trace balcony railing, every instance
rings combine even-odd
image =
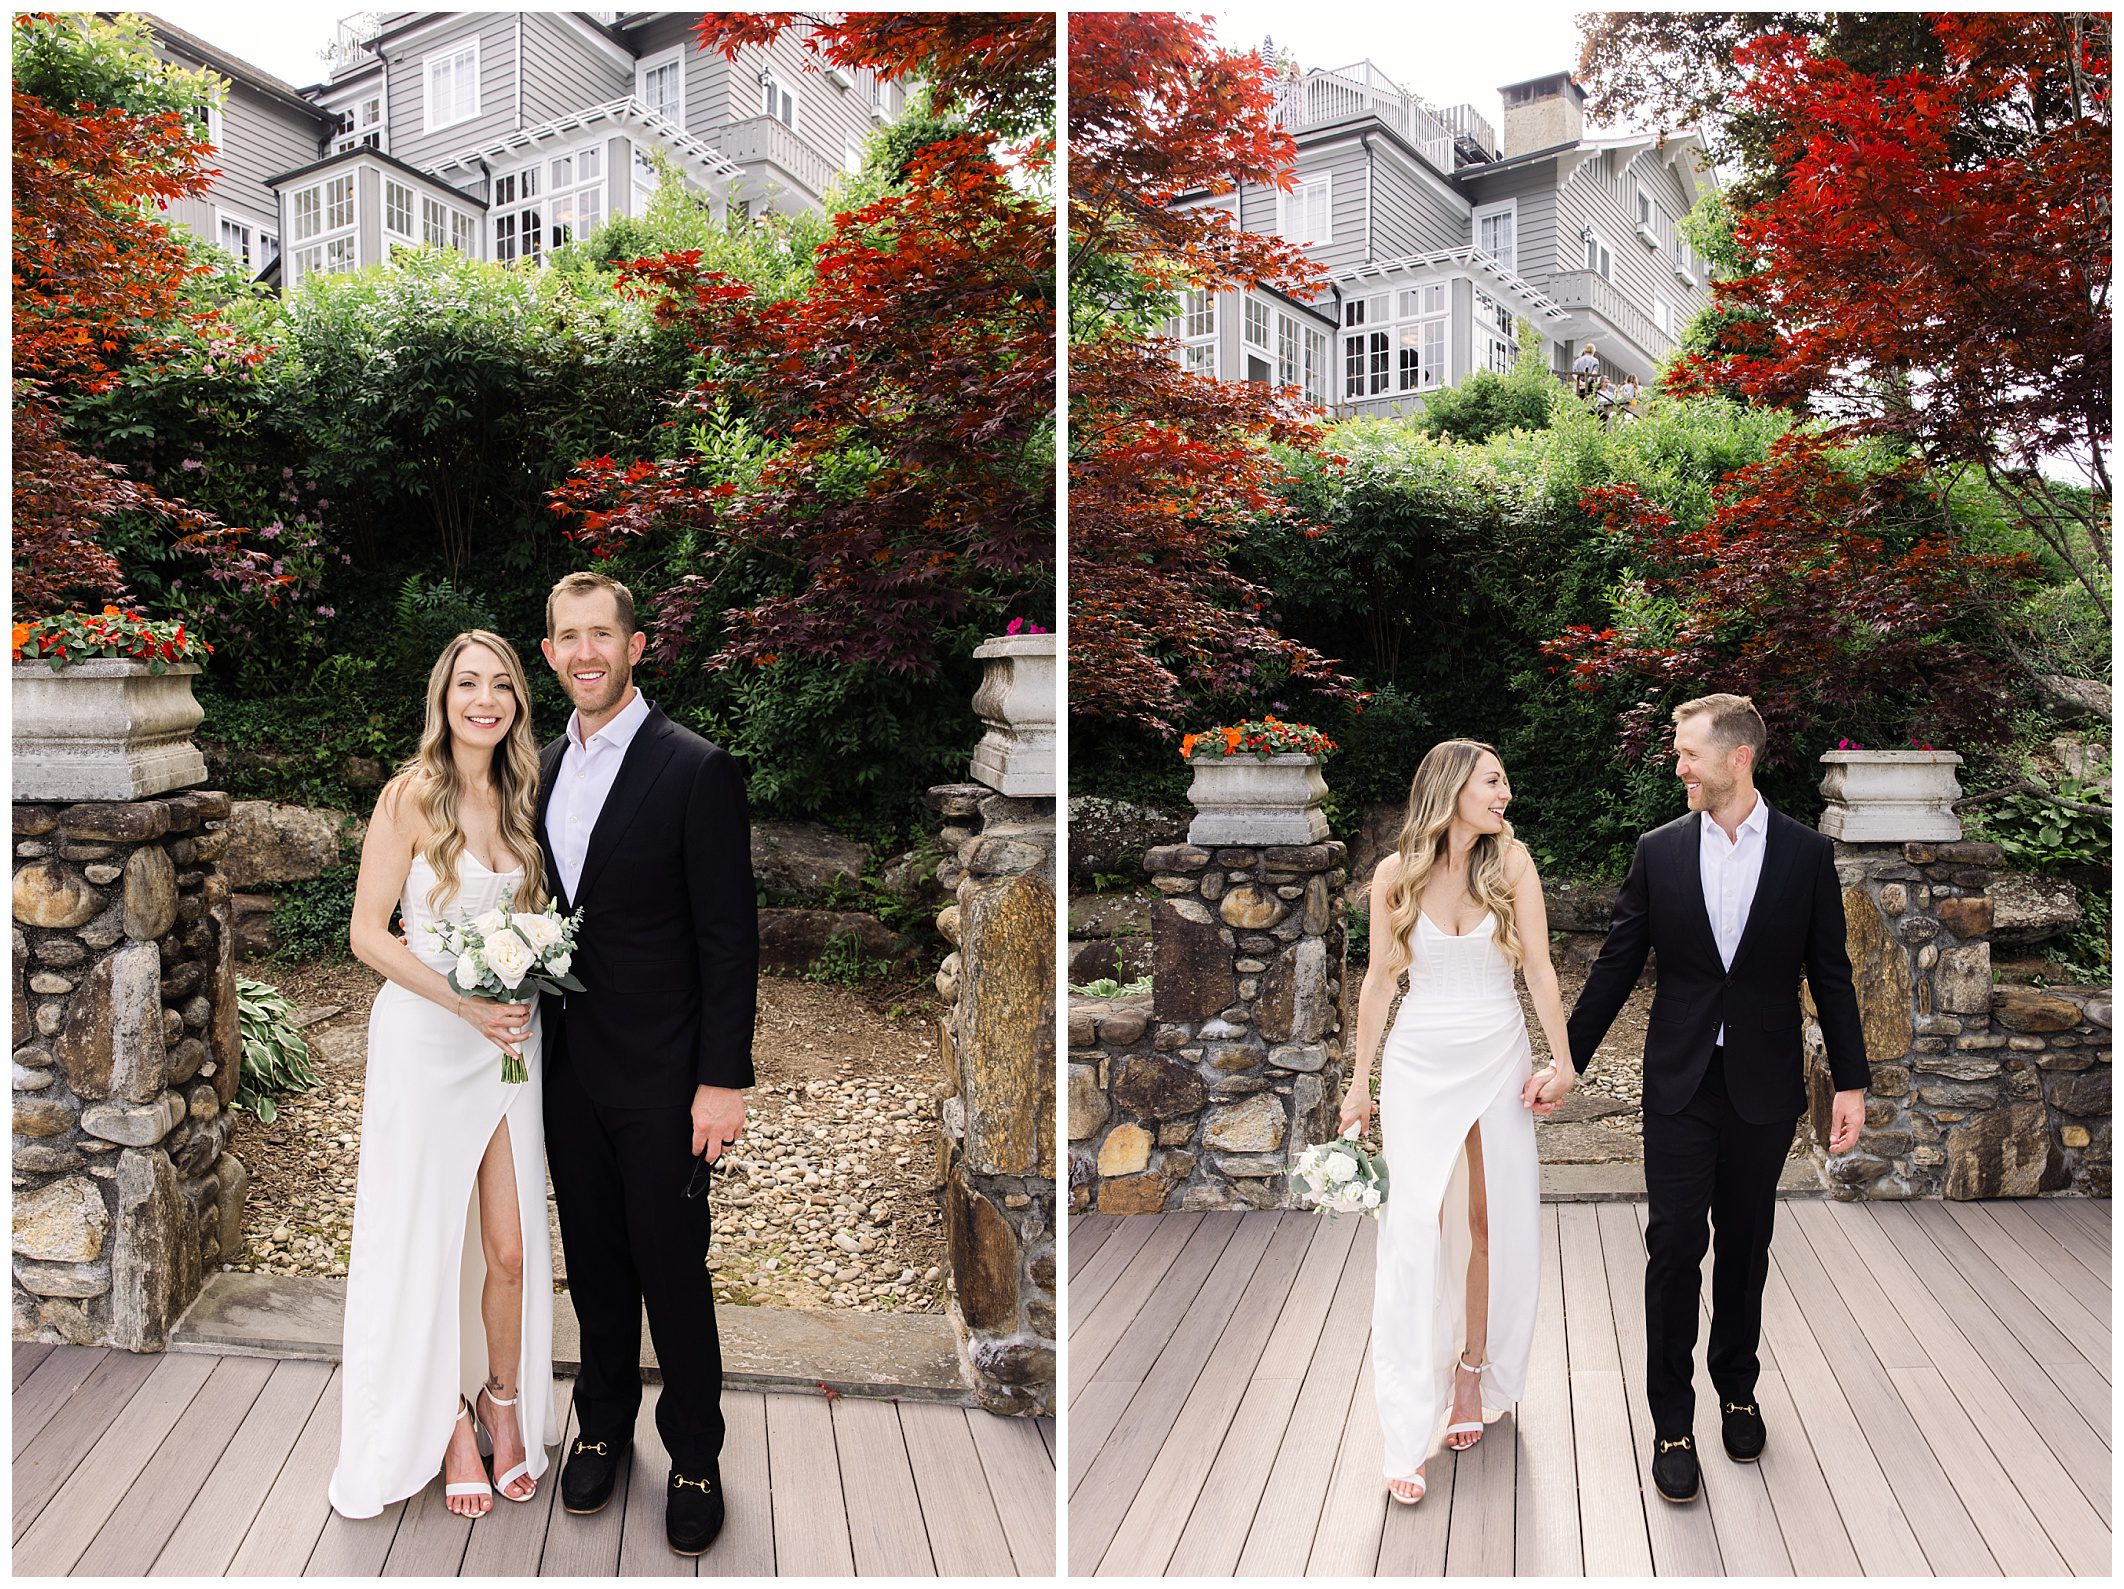
[[[1571,310],[1586,310],[1600,316],[1638,348],[1654,359],[1665,357],[1674,345],[1674,337],[1661,330],[1653,319],[1629,301],[1625,294],[1609,280],[1590,270],[1556,274],[1546,282],[1546,292],[1559,304]],[[1639,376],[1651,376],[1652,370],[1640,370]]]
[[[780,119],[764,115],[735,123],[717,132],[717,146],[723,155],[742,166],[764,161],[781,167],[815,200],[840,172],[834,164],[799,137]]]
[[[1404,91],[1368,60],[1334,70],[1313,69],[1296,78],[1285,79],[1278,91],[1276,114],[1285,127],[1292,130],[1370,114],[1402,134],[1442,171],[1454,169],[1454,132],[1429,105]]]

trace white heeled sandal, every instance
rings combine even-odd
[[[1449,1438],[1456,1433],[1473,1433],[1477,1438],[1464,1447],[1447,1447],[1457,1451],[1471,1449],[1474,1444],[1478,1443],[1486,1427],[1480,1418],[1479,1383],[1481,1373],[1490,1366],[1487,1361],[1481,1364],[1468,1364],[1463,1353],[1455,1365],[1458,1370],[1475,1374],[1478,1379],[1478,1417],[1475,1421],[1449,1424],[1444,1434]]]
[[[1397,1504],[1412,1506],[1421,1501],[1427,1491],[1427,1480],[1420,1472],[1401,1479],[1389,1481],[1388,1495]],[[1410,1483],[1416,1485],[1416,1493],[1411,1496],[1404,1496],[1391,1487],[1397,1483]]]
[[[518,1504],[526,1503],[535,1498],[537,1489],[521,1497],[511,1494],[508,1487],[519,1479],[530,1477],[530,1464],[526,1459],[495,1478],[493,1488],[502,1498]],[[475,1408],[472,1415],[475,1430],[483,1449],[483,1454],[491,1455],[494,1448],[491,1434],[480,1421]],[[505,1399],[495,1396],[489,1387],[482,1386],[481,1391],[494,1407],[515,1407],[520,1397]]]
[[[487,1495],[491,1497],[492,1488],[484,1478],[474,1482],[445,1483],[446,1500],[453,1497]],[[477,1418],[468,1403],[460,1395],[460,1408],[457,1418],[471,1418],[476,1441],[481,1438],[482,1432]],[[486,1515],[486,1511],[470,1514],[458,1513],[472,1521]]]

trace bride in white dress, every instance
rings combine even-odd
[[[422,1490],[442,1470],[448,1509],[473,1518],[493,1508],[481,1447],[492,1446],[497,1488],[509,1501],[529,1501],[557,1440],[551,1358],[553,1289],[546,1219],[539,1027],[532,1003],[495,1003],[453,993],[445,975],[453,961],[423,928],[441,917],[468,919],[493,907],[508,888],[519,905],[537,908],[547,899],[535,825],[539,765],[524,668],[508,641],[482,630],[454,638],[431,671],[421,747],[383,792],[364,842],[349,940],[355,955],[387,978],[372,1007],[344,1338],[340,1448],[328,1498],[341,1515],[364,1518]],[[502,1081],[502,1049],[521,1054],[530,1080],[515,1085]],[[389,930],[393,906],[403,912],[404,941]]]
[[[1550,1113],[1575,1082],[1540,884],[1530,857],[1503,817],[1512,795],[1500,760],[1491,746],[1451,739],[1432,748],[1416,771],[1397,849],[1381,860],[1370,890],[1370,956],[1359,999],[1356,1067],[1341,1109],[1343,1129],[1370,1121],[1372,1058],[1380,1065],[1379,1108],[1391,1186],[1380,1230],[1371,1346],[1386,1479],[1393,1499],[1411,1505],[1425,1493],[1425,1463],[1441,1433],[1452,1451],[1472,1447],[1524,1390],[1539,1286],[1539,1175],[1531,1112]],[[1513,975],[1522,972],[1556,1063],[1537,1074]]]

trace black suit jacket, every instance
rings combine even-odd
[[[652,709],[629,745],[591,836],[574,898],[568,897],[547,829],[548,809],[567,743],[566,731],[542,751],[538,835],[552,889],[565,911],[585,911],[571,970],[586,991],[545,1000],[544,1020],[588,1094],[603,1105],[648,1107],[690,1103],[697,1084],[744,1088],[754,1082],[751,1053],[757,1001],[758,937],[744,777],[731,754]]]
[[[1576,1067],[1582,1072],[1639,978],[1651,949],[1658,952],[1658,974],[1644,1054],[1644,1107],[1656,1113],[1676,1113],[1689,1102],[1703,1078],[1719,1028],[1726,1027],[1724,1071],[1728,1096],[1742,1119],[1761,1125],[1797,1117],[1806,1106],[1798,983],[1803,968],[1816,1006],[1836,1089],[1865,1088],[1870,1078],[1846,943],[1846,924],[1830,839],[1773,809],[1769,814],[1762,871],[1730,971],[1723,965],[1702,892],[1699,814],[1692,812],[1641,837],[1615,906],[1610,932],[1568,1021],[1568,1042]]]

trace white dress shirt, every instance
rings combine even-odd
[[[1765,851],[1769,809],[1758,791],[1753,808],[1730,839],[1708,811],[1700,813],[1700,869],[1705,905],[1723,965],[1729,970],[1746,925],[1760,877]],[[1714,1041],[1723,1045],[1726,1030],[1722,1024]]]
[[[548,833],[568,900],[573,902],[580,883],[591,835],[633,738],[647,718],[651,707],[637,689],[628,704],[586,741],[582,738],[580,713],[571,714],[566,733],[567,745],[548,807]]]

